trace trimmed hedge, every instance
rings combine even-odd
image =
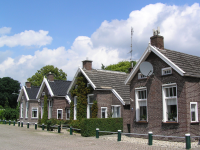
[[[80,128],[78,129],[81,129],[81,135],[85,137],[94,136],[96,135],[96,128],[99,128],[100,131],[105,131],[117,132],[119,130],[123,130],[123,118],[93,118],[89,119],[82,119],[80,123]],[[104,135],[109,133],[102,133],[100,132],[99,135]]]

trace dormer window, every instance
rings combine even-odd
[[[163,68],[162,71],[162,75],[165,75],[172,74],[172,68],[170,67],[166,67],[168,68]]]
[[[138,79],[141,79],[148,78],[142,74],[143,73],[138,73]]]

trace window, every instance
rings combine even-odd
[[[172,68],[170,67],[166,67],[168,68],[163,68],[162,71],[162,75],[165,75],[172,74]]]
[[[66,120],[69,120],[70,118],[70,108],[66,108]]]
[[[107,107],[101,107],[101,118],[107,118]]]
[[[146,87],[142,87],[144,88],[136,88],[135,93],[136,99],[135,97],[136,101],[135,101],[136,103],[136,121],[147,121],[147,91]]]
[[[92,94],[88,94],[88,99],[87,97],[88,102],[87,109],[87,118],[92,118],[92,107],[94,99],[94,95]]]
[[[43,117],[44,107],[44,102],[41,102],[41,119]]]
[[[92,85],[89,83],[87,83],[87,87],[90,87]]]
[[[26,118],[28,118],[28,102],[26,102]]]
[[[148,78],[142,74],[143,73],[138,73],[138,79],[141,79]]]
[[[45,94],[45,92],[42,92],[42,96],[46,95]]]
[[[63,109],[57,109],[57,119],[63,119]]]
[[[49,108],[48,115],[48,119],[51,119],[52,117],[52,102],[53,101],[49,100]]]
[[[32,108],[32,118],[39,118],[37,117],[38,115],[38,108]]]
[[[75,96],[74,99],[74,120],[78,119],[77,118],[77,96]]]
[[[21,102],[21,118],[23,118],[23,102]]]
[[[121,117],[120,109],[120,105],[113,105],[111,106],[112,110],[112,118],[117,118]]]
[[[177,109],[177,89],[176,84],[166,84],[164,85],[163,86],[163,120],[164,122],[169,121],[176,121],[176,122],[178,121],[177,112],[178,112]]]
[[[197,110],[198,106],[197,108],[197,102],[190,102],[190,106],[191,118],[191,122],[198,122],[198,108]]]

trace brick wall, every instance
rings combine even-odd
[[[198,82],[193,78],[191,78],[190,81],[185,77],[180,76],[175,70],[172,70],[172,75],[170,75],[162,76],[161,71],[162,68],[169,67],[168,65],[153,53],[152,52],[146,60],[152,64],[154,69],[154,75],[151,76],[147,79],[138,79],[138,75],[137,73],[131,82],[131,94],[130,96],[133,101],[131,101],[131,106],[130,104],[131,110],[131,120],[130,118],[131,126],[131,132],[138,133],[148,133],[148,131],[153,131],[153,134],[171,135],[182,136],[189,132],[190,124],[190,112],[189,99],[186,100],[186,92],[188,89],[186,91],[186,86],[190,86],[188,82]],[[169,83],[176,83],[177,85],[177,99],[178,105],[177,103],[178,111],[178,122],[177,124],[163,123],[162,121],[163,117],[163,113],[162,90],[162,85]],[[136,119],[135,100],[135,88],[141,87],[142,86],[143,86],[147,88],[147,101],[148,123],[138,123],[135,121]],[[196,98],[196,100],[199,99],[200,98]],[[192,88],[196,88],[198,87],[194,87]],[[198,86],[199,88],[199,83]],[[197,128],[196,126],[195,129]]]

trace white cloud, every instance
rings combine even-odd
[[[98,29],[93,33],[91,37],[80,36],[75,39],[70,49],[66,50],[65,47],[59,47],[56,49],[43,48],[42,50],[35,51],[34,55],[25,55],[15,58],[8,57],[0,63],[0,77],[6,76],[10,76],[20,81],[24,84],[27,78],[32,76],[39,69],[46,65],[53,65],[64,70],[68,75],[68,79],[72,80],[74,75],[77,70],[78,66],[82,66],[82,61],[86,59],[86,57],[93,61],[93,68],[100,68],[102,63],[105,65],[113,64],[123,60],[127,60],[131,57],[128,53],[130,50],[130,44],[131,40],[130,36],[131,26],[134,28],[133,41],[133,59],[137,61],[145,50],[152,35],[153,35],[152,30],[160,26],[161,30],[161,34],[164,38],[165,48],[200,56],[199,50],[200,44],[200,9],[199,4],[196,3],[191,6],[171,6],[159,3],[155,4],[151,4],[144,7],[140,10],[136,10],[131,12],[127,20],[120,20],[104,21]],[[53,39],[49,36],[49,40],[45,40],[48,33],[47,31],[41,31],[37,32],[33,31],[26,31],[21,33],[23,34],[39,36],[41,40],[34,38],[32,39],[36,42],[27,41],[28,45],[33,45],[36,43],[41,46],[49,42]],[[13,38],[16,36],[23,37],[20,33],[11,37]],[[27,40],[33,37],[28,36]],[[19,46],[20,42],[17,42]]]
[[[10,27],[3,27],[1,28],[0,29],[0,35],[4,35],[10,33],[11,29]]]
[[[10,47],[14,47],[19,45],[22,46],[29,46],[34,45],[39,46],[43,46],[51,43],[52,39],[52,37],[47,35],[48,33],[48,31],[40,30],[37,32],[36,32],[32,30],[25,30],[25,31],[15,35],[11,36],[4,35],[0,37],[0,47],[6,46]]]

